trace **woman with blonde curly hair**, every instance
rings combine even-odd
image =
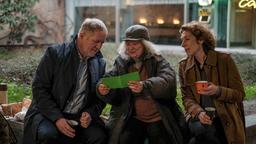
[[[184,49],[187,55],[187,57],[181,60],[179,64],[179,77],[183,102],[186,112],[186,119],[189,125],[189,128],[193,137],[190,141],[190,143],[203,144],[228,144],[235,143],[244,144],[245,142],[244,112],[242,102],[245,96],[243,84],[237,68],[230,54],[222,53],[214,50],[215,48],[215,38],[211,31],[204,25],[198,22],[192,22],[182,25],[180,30],[181,36],[181,45]],[[197,91],[195,85],[196,81],[207,81],[207,86],[201,91]],[[210,116],[207,110],[210,106],[214,111],[214,116]]]

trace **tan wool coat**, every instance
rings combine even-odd
[[[237,68],[234,61],[229,54],[219,52],[210,50],[207,55],[207,58],[205,62],[206,66],[204,67],[208,80],[214,84],[220,87],[221,95],[217,97],[215,96],[214,102],[218,116],[220,117],[226,136],[228,144],[245,144],[245,132],[244,113],[243,106],[242,102],[245,96],[243,84]],[[202,107],[199,105],[200,101],[200,96],[196,93],[195,89],[194,84],[197,80],[196,78],[200,77],[200,73],[196,65],[194,57],[188,57],[180,61],[179,66],[179,78],[181,86],[181,90],[183,103],[186,111],[187,119],[191,117],[195,117],[200,111],[203,111]]]

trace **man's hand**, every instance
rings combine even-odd
[[[86,128],[90,125],[92,118],[91,120],[91,115],[87,112],[83,112],[80,119],[81,126],[84,128]]]
[[[100,84],[98,88],[99,93],[104,96],[105,95],[107,95],[108,94],[110,89],[105,85],[104,84]]]
[[[207,112],[202,111],[204,112],[200,112],[198,116],[198,118],[202,124],[206,124],[211,125],[212,124],[212,120],[210,118],[206,113]]]
[[[60,132],[67,136],[72,138],[75,137],[75,130],[72,128],[70,126],[67,122],[66,119],[62,118],[58,119],[55,123],[56,126]]]
[[[129,89],[130,88],[132,92],[137,93],[138,93],[142,92],[143,88],[143,86],[142,82],[138,81],[129,81],[128,84]]]

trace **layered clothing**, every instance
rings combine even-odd
[[[217,115],[220,119],[225,132],[226,137],[228,144],[245,144],[245,130],[244,111],[242,102],[245,96],[243,84],[237,68],[234,61],[230,55],[230,54],[223,53],[211,50],[209,50],[207,54],[207,58],[204,64],[204,70],[206,74],[207,81],[211,82],[219,87],[220,90],[219,95],[213,95],[213,104],[216,109]],[[186,112],[186,119],[194,118],[202,111],[204,111],[200,103],[201,96],[197,93],[194,84],[195,82],[200,80],[200,73],[199,69],[196,65],[196,61],[194,56],[189,56],[180,61],[179,66],[179,77],[180,83],[183,102]]]
[[[63,113],[66,105],[71,96],[73,96],[76,87],[77,79],[77,73],[80,61],[79,53],[75,43],[77,37],[75,37],[70,43],[49,47],[46,51],[37,69],[34,80],[32,86],[33,98],[31,106],[29,108],[25,118],[24,139],[24,143],[29,144],[36,143],[37,135],[37,128],[42,120],[45,118],[49,120],[54,123],[59,119],[64,117]],[[88,91],[86,96],[83,100],[83,104],[77,113],[75,119],[79,119],[83,111],[84,112],[88,112],[91,116],[93,121],[102,125],[104,124],[99,117],[100,114],[105,105],[106,104],[96,96],[95,87],[99,79],[103,76],[105,72],[105,68],[106,64],[101,53],[99,51],[95,56],[88,59],[88,77],[87,81]]]
[[[146,70],[148,78],[142,81],[143,85],[143,91],[138,95],[146,96],[150,96],[160,114],[161,119],[170,139],[172,144],[180,144],[184,142],[182,127],[185,123],[184,116],[179,107],[176,101],[176,81],[175,74],[174,70],[170,67],[169,63],[160,55],[151,51],[152,52],[146,52],[140,59],[142,64]],[[109,123],[111,130],[111,137],[109,143],[114,144],[118,144],[119,142],[120,135],[124,129],[128,121],[135,116],[135,105],[136,95],[128,88],[112,89],[110,91],[106,96],[99,95],[100,98],[106,102],[112,104],[112,109],[110,115],[110,119]],[[113,66],[112,70],[107,73],[104,77],[116,76],[126,74],[130,71],[128,69],[133,63],[134,65],[134,60],[128,56],[120,54],[116,59]],[[122,50],[125,49],[123,44]]]

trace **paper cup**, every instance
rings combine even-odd
[[[195,86],[197,93],[198,93],[202,92],[204,88],[208,87],[208,82],[206,81],[198,81],[194,83],[195,85]]]
[[[205,107],[206,114],[211,118],[211,121],[215,116],[215,112],[217,110],[213,107]]]
[[[77,127],[78,126],[78,122],[74,120],[67,120],[68,124],[73,128]]]

